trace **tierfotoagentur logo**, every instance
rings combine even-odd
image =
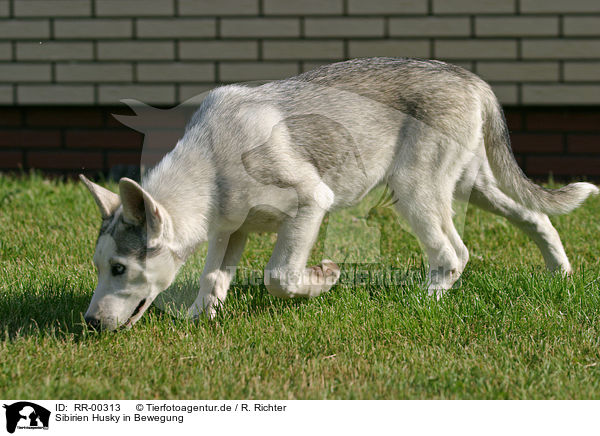
[[[14,433],[16,429],[25,429],[29,430],[42,429],[47,430],[49,426],[50,415],[50,411],[43,407],[31,402],[21,401],[23,402],[17,402],[10,405],[2,405],[6,410],[6,429],[10,434]]]

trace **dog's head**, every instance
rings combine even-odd
[[[102,223],[93,260],[98,276],[98,283],[85,316],[86,323],[97,329],[114,330],[121,327],[130,327],[139,319],[159,293],[166,289],[173,280],[182,262],[171,246],[172,235],[170,218],[165,209],[134,181],[126,178],[120,179],[118,195],[92,182],[80,174],[81,180],[85,183],[98,206],[102,217]]]

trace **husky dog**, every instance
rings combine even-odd
[[[519,168],[512,153],[503,112],[489,85],[467,70],[438,61],[386,58],[373,58],[334,63],[285,80],[275,81],[256,87],[233,85],[216,88],[205,97],[176,145],[139,183],[126,178],[119,180],[119,196],[81,177],[95,199],[103,219],[94,257],[99,281],[84,319],[93,327],[108,329],[128,327],[137,321],[159,293],[169,286],[182,264],[198,245],[208,240],[208,252],[196,299],[187,314],[214,316],[217,307],[223,302],[250,231],[275,231],[279,235],[265,271],[265,286],[271,294],[281,297],[313,297],[329,290],[341,275],[338,265],[328,259],[308,269],[306,263],[325,213],[356,203],[377,185],[385,184],[393,194],[397,211],[407,220],[426,251],[429,263],[428,290],[438,296],[453,285],[466,266],[469,254],[453,223],[452,199],[461,199],[507,218],[532,238],[542,252],[548,269],[569,275],[571,268],[560,239],[547,215],[568,213],[599,189],[589,183],[574,183],[553,191],[533,184]]]

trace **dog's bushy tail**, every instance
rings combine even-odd
[[[537,185],[527,178],[518,165],[512,152],[509,134],[504,115],[499,103],[490,88],[491,96],[487,99],[484,117],[484,140],[486,153],[493,173],[499,184],[500,189],[517,202],[532,210],[538,211],[550,215],[566,214],[578,207],[590,194],[599,194],[599,189],[593,184],[582,182],[573,183],[558,189],[548,189]]]

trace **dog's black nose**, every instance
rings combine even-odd
[[[86,316],[84,319],[90,329],[95,329],[93,330],[100,331],[101,329],[101,322],[98,318],[90,317]]]

